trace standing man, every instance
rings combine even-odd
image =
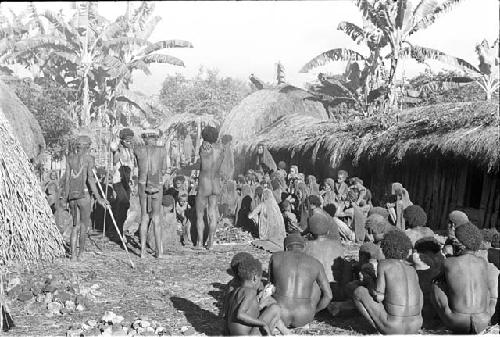
[[[200,159],[200,169],[198,190],[196,198],[197,232],[197,236],[196,247],[200,248],[204,242],[204,234],[205,224],[203,219],[205,210],[207,210],[208,228],[208,237],[206,243],[207,250],[211,248],[213,243],[217,220],[218,209],[217,208],[217,200],[222,188],[223,181],[222,177],[227,176],[227,172],[221,172],[225,169],[230,171],[234,170],[234,164],[232,168],[227,163],[228,156],[225,151],[226,147],[217,142],[219,134],[217,129],[208,125],[202,132],[202,137],[203,141],[200,147],[199,153]]]
[[[160,258],[163,254],[161,242],[161,235],[160,226],[162,206],[163,186],[163,177],[167,170],[167,154],[165,148],[156,144],[160,134],[152,130],[150,131],[145,131],[142,135],[146,145],[134,148],[134,154],[138,164],[138,192],[141,209],[140,240],[141,244],[141,258],[145,258],[147,236],[150,220],[153,224],[156,246],[156,257]]]
[[[121,232],[120,236],[123,232],[123,225],[127,217],[127,213],[130,206],[131,186],[130,188],[131,173],[134,166],[134,156],[132,148],[132,140],[134,136],[134,132],[128,128],[123,128],[119,134],[120,140],[118,144],[111,144],[111,150],[113,153],[113,162],[114,170],[113,181],[113,186],[116,196],[115,206],[113,212],[116,218],[117,225]]]
[[[76,149],[76,153],[69,154],[66,160],[65,188],[62,200],[65,209],[68,200],[73,220],[73,228],[71,234],[70,244],[71,250],[71,261],[80,260],[85,250],[85,243],[91,219],[90,217],[91,211],[91,197],[89,193],[89,187],[96,200],[105,208],[110,204],[99,195],[97,188],[93,170],[95,166],[95,158],[87,153],[91,144],[91,139],[87,136],[81,136],[77,138]],[[79,236],[79,252],[77,255],[77,244]]]

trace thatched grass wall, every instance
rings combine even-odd
[[[500,202],[500,183],[498,177],[500,158],[499,147],[498,102],[464,102],[434,105],[411,109],[402,112],[391,126],[385,127],[375,118],[346,123],[338,123],[314,121],[309,122],[297,117],[282,118],[264,130],[252,139],[239,145],[250,149],[260,143],[266,144],[277,160],[284,160],[291,164],[299,164],[306,173],[312,173],[322,177],[330,176],[340,168],[347,168],[353,174],[360,176],[378,197],[384,194],[389,183],[393,181],[400,181],[408,188],[416,203],[422,204],[428,212],[431,225],[441,228],[450,209],[459,208],[470,208],[479,225],[489,227],[499,226]]]
[[[42,131],[36,119],[22,103],[15,94],[11,91],[7,85],[0,80],[0,106],[4,115],[9,122],[15,135],[21,144],[24,151],[30,160],[34,158],[39,154],[39,146],[45,149],[45,143]]]
[[[51,259],[64,254],[63,241],[61,234],[55,224],[53,216],[44,194],[28,162],[28,158],[14,134],[11,126],[0,107],[0,236],[0,265],[6,265],[18,263],[28,264],[35,261]]]

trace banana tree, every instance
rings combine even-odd
[[[446,0],[439,3],[434,0],[355,0],[357,7],[361,10],[363,17],[370,25],[370,29],[364,29],[352,23],[342,22],[338,28],[346,33],[358,44],[365,43],[370,51],[370,55],[362,55],[349,49],[337,48],[321,54],[314,58],[303,67],[302,71],[307,71],[315,67],[331,61],[347,61],[353,58],[366,62],[364,79],[371,77],[379,68],[380,63],[384,59],[390,60],[390,70],[387,80],[387,85],[394,94],[394,79],[400,59],[413,58],[420,62],[429,59],[438,60],[455,66],[461,69],[466,68],[473,70],[475,68],[464,60],[448,55],[440,51],[411,44],[408,39],[412,34],[429,26],[443,13],[451,9],[453,5],[461,0]],[[381,51],[385,46],[389,47],[389,52],[381,56]]]

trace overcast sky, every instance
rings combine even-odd
[[[222,75],[240,78],[246,81],[251,73],[267,82],[275,82],[275,65],[279,60],[285,67],[286,79],[289,83],[302,86],[305,81],[314,78],[317,72],[309,74],[298,74],[299,69],[312,58],[322,52],[337,47],[347,47],[364,51],[341,32],[336,30],[339,21],[350,21],[360,25],[362,21],[360,12],[351,0],[303,1],[194,2],[156,2],[155,15],[163,17],[151,38],[151,42],[167,39],[183,39],[193,42],[194,49],[166,50],[162,52],[181,58],[187,67],[183,68],[166,65],[151,65],[152,75],[147,76],[137,72],[132,89],[141,91],[147,94],[157,94],[166,75],[178,72],[190,76],[196,74],[200,66],[219,69]],[[431,27],[415,34],[409,39],[412,43],[441,50],[451,55],[460,57],[476,65],[478,61],[474,49],[476,44],[486,38],[492,43],[499,35],[499,0],[463,0],[449,12],[439,17]],[[102,15],[111,20],[125,12],[126,2],[99,2],[99,10]],[[38,9],[69,10],[71,2],[35,2]],[[18,12],[26,7],[26,3],[5,3],[1,5]],[[342,71],[344,65],[338,64],[322,68],[328,71]],[[131,1],[133,7],[139,3]],[[415,69],[408,65],[405,69]],[[414,70],[406,70],[408,75]]]

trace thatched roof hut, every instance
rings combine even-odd
[[[7,265],[20,263],[27,264],[41,260],[48,260],[64,254],[63,241],[62,236],[55,224],[54,218],[37,179],[29,165],[28,158],[13,131],[11,125],[3,114],[3,101],[0,110],[0,167],[0,215],[0,265]]]
[[[500,147],[498,102],[461,102],[433,105],[405,110],[399,114],[389,127],[385,127],[380,118],[372,118],[344,123],[314,121],[308,122],[301,119],[284,117],[251,139],[245,142],[245,146],[253,147],[259,143],[266,144],[277,160],[281,159],[293,164],[298,164],[304,170],[322,177],[331,176],[336,169],[347,168],[352,175],[360,176],[376,196],[380,197],[385,193],[390,182],[399,181],[408,189],[415,203],[422,205],[429,215],[429,222],[436,227],[444,226],[448,212],[455,208],[469,209],[477,224],[488,227],[500,226],[500,180],[498,176],[500,161]]]
[[[3,114],[9,122],[15,135],[21,144],[22,148],[30,160],[34,158],[39,154],[39,147],[45,148],[45,143],[41,128],[35,118],[14,93],[10,90],[8,86],[0,80],[0,107],[3,112]]]
[[[244,142],[257,133],[283,116],[294,115],[305,116],[309,116],[319,120],[324,120],[328,119],[328,114],[321,103],[313,101],[314,96],[303,90],[290,85],[281,85],[275,88],[263,89],[255,92],[244,99],[231,111],[225,119],[221,129],[221,134],[230,134],[233,138],[234,143]]]

